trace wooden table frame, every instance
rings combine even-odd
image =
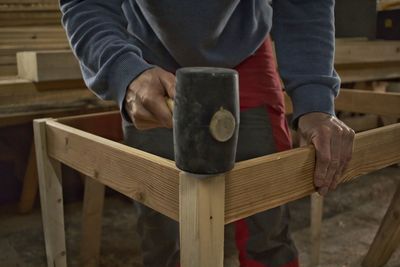
[[[57,119],[42,119],[34,121],[34,129],[39,177],[39,183],[48,266],[66,266],[66,256],[61,173],[61,163],[68,165],[96,181],[148,206],[173,219],[180,222],[181,240],[181,267],[222,266],[223,258],[223,229],[224,225],[314,193],[313,176],[315,160],[315,152],[312,147],[298,148],[237,163],[232,171],[225,174],[204,179],[198,179],[179,171],[175,166],[174,162],[127,146],[117,142],[122,139],[120,114],[114,112]],[[400,123],[360,133],[355,138],[353,159],[340,181],[347,182],[359,176],[400,162]],[[336,106],[345,110],[363,112],[368,112],[377,100],[376,93],[369,93],[370,96],[356,97],[357,92],[345,91],[341,94],[348,94],[344,103]],[[400,94],[382,94],[385,105],[380,107],[382,111],[400,113]],[[400,239],[400,222],[396,216],[387,216],[392,218],[390,228],[395,232],[390,241]],[[398,210],[399,201],[390,207],[388,213]],[[397,242],[388,249],[385,245],[385,253],[391,255]],[[376,259],[383,253],[378,246],[374,251]],[[89,216],[100,217],[98,210]],[[360,98],[365,100],[368,105],[360,104]],[[364,266],[382,266],[368,263]],[[100,187],[98,194],[104,194]],[[91,202],[84,203],[90,206]],[[394,217],[398,220],[393,223]]]

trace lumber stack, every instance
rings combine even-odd
[[[337,39],[336,44],[335,63],[335,67],[341,78],[343,83],[364,81],[383,80],[396,78],[400,78],[400,41],[384,41],[378,40],[374,41],[347,39]]]
[[[115,103],[110,101],[104,101],[95,96],[84,84],[81,80],[65,80],[35,83],[28,80],[17,78],[0,78],[0,127],[21,124],[31,122],[33,119],[41,117],[55,117],[68,115],[88,113],[112,110],[116,108]]]
[[[0,25],[5,26],[22,26],[53,25],[59,25],[60,23],[61,15],[58,6],[58,1],[52,0],[35,0],[37,1],[29,0],[13,0],[15,1],[7,0],[0,0]]]
[[[0,27],[0,76],[17,76],[17,66],[16,53],[22,51],[35,51],[48,50],[69,49],[68,42],[64,30],[60,25],[57,26],[52,26],[6,27]]]
[[[69,49],[68,42],[64,31],[61,25],[61,15],[59,9],[57,0],[0,0],[0,76],[16,76],[17,72],[16,53],[20,51],[33,51],[63,49]]]

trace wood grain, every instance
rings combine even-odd
[[[57,108],[44,109],[32,111],[25,111],[5,113],[0,113],[0,127],[4,127],[14,125],[29,123],[31,123],[34,119],[48,117],[59,117],[76,115],[108,111],[113,110],[117,110],[114,104],[106,106],[102,105],[94,105],[73,107]]]
[[[250,216],[259,212],[279,206],[288,202],[296,200],[315,192],[313,181],[313,175],[315,160],[314,149],[310,147],[294,149],[238,163],[235,167],[227,176],[226,182],[225,221],[227,223]],[[353,158],[340,181],[347,182],[361,175],[383,168],[392,164],[400,162],[400,123],[360,133],[356,135],[354,146]]]
[[[346,40],[346,38],[341,39],[337,39],[336,43],[335,52],[335,62],[336,66],[340,65],[351,64],[362,64],[366,63],[387,62],[400,62],[400,41],[387,41],[389,40],[381,41],[353,40]]]
[[[311,212],[310,216],[311,222],[310,228],[311,232],[310,249],[311,247],[310,256],[310,267],[315,267],[319,266],[320,258],[321,236],[322,227],[323,209],[323,202],[324,198],[317,193],[313,193],[310,198],[311,202]]]
[[[47,154],[46,127],[46,119],[34,121],[34,131],[35,145],[39,183],[41,206],[42,217],[46,248],[47,261],[47,265],[50,266],[60,267],[67,266],[65,236],[64,221],[63,204],[62,185],[61,168],[61,164],[53,159],[49,158]]]
[[[336,110],[354,112],[389,116],[394,117],[400,117],[400,93],[393,93],[385,92],[385,93],[362,90],[348,89],[341,89],[339,96],[335,100],[335,106]],[[293,111],[292,103],[288,95],[285,93],[285,100],[286,114],[291,114]]]
[[[54,122],[47,122],[47,132],[49,147],[48,153],[53,157],[91,177],[96,176],[99,181],[132,198],[137,200],[174,219],[178,219],[178,172],[173,162],[73,128]],[[315,191],[313,185],[314,149],[310,147],[291,150],[237,163],[234,169],[228,173],[226,179],[225,222],[228,223],[309,195]],[[394,163],[400,162],[400,123],[357,134],[355,140],[354,155],[349,167],[341,180],[348,181],[361,175],[387,166]]]
[[[379,267],[384,266],[389,260],[394,251],[399,247],[400,243],[400,183],[393,197],[390,205],[384,217],[377,233],[362,264],[363,267]]]
[[[29,51],[17,53],[17,58],[18,76],[35,82],[46,81],[69,80],[75,80],[82,79],[82,75],[80,70],[78,61],[77,60],[70,50],[52,50],[50,51]]]
[[[178,188],[179,182],[178,178],[179,172],[176,168],[174,162],[124,145],[119,143],[96,136],[56,122],[47,121],[47,132],[48,152],[50,156],[85,174],[125,195],[134,199],[156,210],[173,219],[178,220],[178,203],[179,193]]]
[[[388,93],[390,92],[383,93],[370,91],[360,90],[350,90],[342,89],[340,93],[335,102],[336,109],[346,111],[372,114],[389,116],[396,117],[400,117],[400,93]]]
[[[347,83],[369,81],[395,79],[400,77],[400,62],[383,62],[381,63],[354,64],[352,65],[340,65],[336,66],[336,70],[341,78],[341,83]]]
[[[58,119],[57,118],[57,122],[67,125],[86,132],[108,139],[114,141],[119,142],[123,140],[122,123],[122,119],[119,111],[109,111],[100,113],[88,114],[75,116],[65,117]]]
[[[34,205],[37,196],[38,188],[38,174],[36,160],[35,146],[36,145],[32,144],[29,154],[28,161],[26,168],[24,177],[23,182],[22,190],[18,206],[20,213],[26,213],[31,211]]]
[[[212,176],[205,178],[200,178],[188,173],[180,172],[180,216],[179,220],[180,224],[180,241],[181,253],[180,262],[182,267],[201,267],[205,266],[214,267],[223,267],[224,251],[224,205],[225,179],[224,175]]]
[[[118,108],[114,102],[101,100],[85,87],[81,80],[59,81],[49,81],[36,83],[23,79],[8,77],[10,78],[0,79],[0,127],[5,126],[27,123],[31,122],[33,119],[43,117],[55,117],[114,110]]]
[[[85,188],[83,205],[82,228],[82,235],[80,255],[81,259],[81,266],[90,267],[94,267],[99,266],[100,258],[102,224],[102,220],[105,186],[89,177],[86,177],[85,182]]]

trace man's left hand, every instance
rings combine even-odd
[[[316,164],[314,176],[314,183],[320,195],[324,196],[331,190],[335,189],[351,158],[353,149],[354,131],[337,118],[328,114],[317,112],[311,112],[300,117],[298,125],[298,130],[300,137],[300,146],[303,146],[313,144],[316,150]]]

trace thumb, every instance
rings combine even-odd
[[[162,72],[159,76],[160,81],[167,93],[169,97],[173,99],[175,96],[176,78],[172,73],[162,70]]]

